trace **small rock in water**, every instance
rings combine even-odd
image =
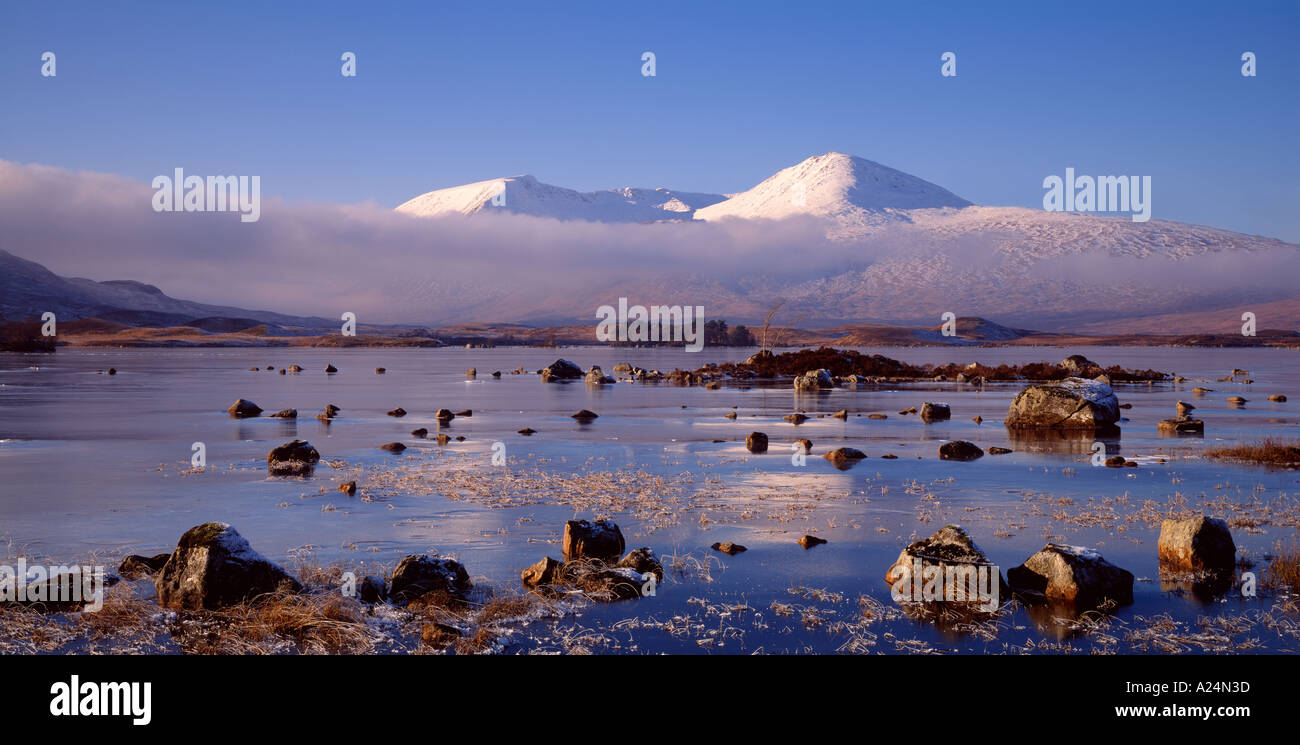
[[[438,445],[443,446],[447,445],[450,441],[450,436],[439,432],[436,436],[436,441]]]
[[[950,460],[967,461],[978,459],[984,455],[984,451],[974,444],[968,441],[962,441],[958,440],[945,443],[938,449],[940,459]]]
[[[249,418],[259,416],[263,410],[254,403],[250,401],[240,398],[233,403],[226,411],[234,418]]]
[[[527,427],[517,431],[518,434],[526,436],[530,436],[537,431]]]
[[[403,417],[408,413],[402,407],[398,407],[394,409],[387,412],[387,416],[398,417]]]
[[[454,413],[456,417],[472,417],[473,413],[470,409],[459,411]]]
[[[561,580],[563,574],[564,564],[550,557],[545,557],[535,564],[521,571],[521,582],[528,587],[536,587],[555,584]]]
[[[271,418],[294,419],[298,418],[296,409],[283,409],[271,415]]]
[[[589,422],[599,417],[599,415],[587,409],[582,409],[570,416],[580,422]]]
[[[728,541],[726,542],[719,542],[712,544],[711,549],[719,551],[728,555],[734,555],[746,551],[747,547]]]
[[[941,403],[924,402],[920,410],[920,418],[925,421],[930,421],[945,420],[951,418],[951,411],[949,405]]]
[[[355,480],[349,481],[339,485],[338,490],[348,496],[355,496],[357,489],[357,484]]]
[[[152,576],[162,569],[171,555],[164,553],[149,557],[138,555],[130,555],[124,558],[118,567],[118,571],[124,578],[133,579],[142,576]]]
[[[831,415],[832,417],[843,420],[847,420],[848,416],[848,410],[840,410]]]
[[[625,548],[624,538],[617,524],[604,520],[572,520],[566,522],[562,540],[562,550],[566,561],[585,558],[614,562],[621,556]]]
[[[325,416],[331,418],[337,416],[341,411],[341,409],[335,405],[329,403],[325,408],[324,412]]]
[[[456,415],[448,409],[443,408],[438,410],[435,414],[435,418],[442,424],[449,422],[454,419]]]
[[[797,542],[806,550],[814,546],[824,544],[828,542],[827,540],[811,535],[803,535]]]
[[[1268,400],[1272,402],[1286,402],[1288,398],[1284,395],[1280,394],[1273,394],[1268,397]]]
[[[425,428],[418,428],[411,431],[410,435],[420,438],[425,438],[429,431]]]
[[[108,375],[116,375],[118,371],[114,368],[110,367],[107,372]]]
[[[736,419],[738,414],[734,411],[724,414],[724,418],[732,419]]]
[[[395,453],[401,452],[408,448],[403,443],[399,442],[391,442],[379,446],[379,449]]]
[[[375,369],[375,373],[378,374],[385,374],[386,372],[386,368],[382,367],[376,367]]]
[[[477,373],[476,367],[472,367],[465,371],[465,375],[468,377],[476,377]]]
[[[1126,460],[1123,456],[1117,456],[1112,456],[1105,459],[1104,464],[1106,467],[1115,468],[1120,468],[1125,466]]]
[[[783,416],[783,418],[793,424],[797,425],[807,420],[807,416],[800,413],[794,413]]]
[[[861,450],[849,447],[840,447],[826,453],[823,457],[832,463],[838,470],[845,470],[858,461],[867,457]]]
[[[768,448],[768,438],[766,434],[761,432],[751,432],[746,439],[746,448],[752,453],[759,453],[766,452]]]
[[[316,464],[320,459],[319,453],[309,442],[301,440],[294,440],[271,450],[267,455],[268,472],[273,475],[286,475],[297,476],[310,474]]]
[[[1158,421],[1158,431],[1162,433],[1182,435],[1187,434],[1204,434],[1204,424],[1203,420],[1195,419],[1185,416],[1181,416],[1177,418]]]
[[[1003,447],[997,446],[992,447],[988,448],[987,452],[992,455],[1007,454],[1013,452],[1011,449]]]
[[[331,364],[327,364],[325,371],[327,373],[335,373],[338,371],[336,367]]]
[[[805,439],[799,439],[801,440],[796,440],[796,444],[802,447],[804,453],[810,453],[813,445],[811,440]]]
[[[878,420],[884,420],[888,418],[888,415],[881,413],[873,413],[867,415],[868,418]]]

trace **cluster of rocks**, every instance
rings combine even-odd
[[[636,548],[624,554],[625,540],[617,524],[604,520],[576,520],[566,522],[562,542],[563,561],[547,556],[521,572],[521,582],[527,588],[541,592],[556,593],[575,588],[590,598],[607,601],[636,598],[649,593],[651,588],[663,578],[663,566],[651,548],[646,547]]]
[[[1013,594],[1027,605],[1049,604],[1067,611],[1080,612],[1102,607],[1132,604],[1134,574],[1111,563],[1093,549],[1050,542],[1019,565],[997,576],[999,597],[1004,601]],[[954,593],[953,582],[967,582],[978,569],[988,573],[997,569],[964,529],[950,524],[930,536],[907,545],[886,572],[884,580],[892,586],[911,576],[915,581],[934,582],[945,599],[959,598],[958,606],[971,611],[982,599]],[[1157,548],[1162,577],[1177,577],[1201,584],[1217,580],[1219,587],[1232,584],[1236,549],[1226,522],[1220,519],[1198,516],[1187,519],[1168,519],[1163,522]],[[913,602],[905,592],[900,602]],[[983,612],[999,612],[985,606]]]

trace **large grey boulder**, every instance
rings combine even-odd
[[[1099,431],[1114,430],[1120,417],[1119,402],[1111,386],[1098,381],[1072,377],[1059,382],[1031,385],[1019,393],[1010,406],[1005,422],[1007,429],[1029,429]]]
[[[1096,551],[1088,548],[1050,543],[1018,567],[1008,570],[1007,577],[1012,587],[1027,598],[1067,604],[1079,609],[1097,607],[1110,600],[1122,606],[1133,603],[1133,574],[1108,562]]]
[[[187,610],[214,609],[238,604],[261,595],[284,591],[295,592],[301,590],[301,585],[281,568],[253,550],[247,541],[230,524],[211,522],[190,528],[180,539],[176,548],[160,571],[155,581],[159,604],[164,607]]]
[[[1163,521],[1158,542],[1158,556],[1162,568],[1194,572],[1231,570],[1235,565],[1236,548],[1227,523],[1222,519],[1199,516],[1189,519],[1167,519]]]
[[[947,525],[927,538],[918,540],[905,547],[885,574],[885,581],[891,585],[891,593],[900,602],[911,603],[923,601],[925,587],[928,582],[932,588],[942,588],[944,598],[963,598],[962,605],[984,606],[984,612],[996,612],[1009,593],[1009,589],[999,570],[976,544],[963,527],[955,525]],[[986,592],[994,602],[981,602],[979,592]],[[982,583],[980,577],[981,572],[984,576]],[[972,579],[975,583],[972,593]]]

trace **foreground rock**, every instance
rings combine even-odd
[[[746,439],[746,448],[752,453],[762,453],[767,451],[768,447],[768,438],[766,434],[761,432],[751,432]]]
[[[631,551],[614,565],[598,559],[583,558],[562,562],[546,557],[521,572],[521,582],[530,589],[550,591],[558,587],[574,587],[593,600],[612,601],[639,597],[663,578],[662,565],[651,549],[643,547]]]
[[[939,457],[946,460],[969,461],[983,457],[984,451],[974,444],[968,441],[952,441],[943,444],[939,449]]]
[[[898,602],[927,604],[942,601],[957,604],[950,607],[960,610],[996,613],[1009,592],[1009,588],[998,569],[975,543],[963,527],[948,525],[926,538],[916,541],[905,547],[885,574],[885,580],[891,587],[891,594]]]
[[[279,592],[298,592],[302,586],[277,565],[269,561],[252,549],[248,542],[229,524],[212,522],[196,526],[185,533],[159,573],[155,583],[159,604],[168,608],[190,610],[209,610],[235,605],[259,596]]]
[[[624,538],[617,524],[604,520],[578,520],[566,522],[562,542],[562,550],[566,561],[584,558],[613,562],[618,560],[625,548]]]
[[[241,398],[235,401],[226,411],[234,418],[250,418],[259,416],[263,410],[254,403]]]
[[[1201,572],[1206,571],[1230,571],[1235,567],[1236,548],[1227,523],[1222,519],[1199,516],[1189,519],[1166,519],[1162,523],[1158,544],[1158,555],[1162,567],[1177,571]]]
[[[1115,431],[1120,417],[1119,402],[1110,386],[1101,382],[1079,378],[1068,378],[1058,383],[1032,385],[1020,392],[1011,404],[1005,422],[1007,429],[1025,429],[1072,430],[1098,432]]]
[[[426,555],[407,555],[398,564],[394,571],[389,588],[389,596],[394,602],[405,603],[431,592],[444,592],[457,597],[463,597],[472,587],[467,571],[461,563],[449,557],[438,557]]]
[[[550,365],[542,369],[541,374],[541,379],[547,382],[558,380],[574,379],[583,378],[584,374],[581,368],[572,362],[564,359],[559,359]]]
[[[296,476],[309,475],[320,458],[318,451],[308,441],[294,440],[271,450],[267,455],[268,472],[273,475],[283,475]]]
[[[558,584],[562,578],[564,563],[549,557],[545,557],[537,563],[521,571],[521,581],[526,586],[532,588],[548,585]]]
[[[1019,566],[1008,571],[1007,577],[1014,590],[1030,600],[1044,600],[1070,605],[1079,610],[1099,607],[1109,601],[1124,606],[1132,603],[1133,574],[1108,562],[1096,550],[1050,543]]]

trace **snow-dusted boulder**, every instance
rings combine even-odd
[[[1120,416],[1119,402],[1111,386],[1097,381],[1071,377],[1060,382],[1032,385],[1020,392],[1010,406],[1005,423],[1007,429],[1107,430],[1115,428]]]
[[[924,421],[946,420],[951,418],[951,410],[949,405],[945,403],[924,402],[919,413],[920,418]]]
[[[320,459],[319,453],[308,441],[295,440],[272,449],[267,455],[268,472],[273,475],[290,475],[297,476],[309,474]]]
[[[180,539],[176,548],[160,571],[155,581],[159,604],[165,607],[190,610],[213,609],[233,605],[258,596],[279,591],[297,591],[301,589],[299,583],[278,566],[257,553],[230,524],[211,522],[191,528]]]
[[[993,592],[995,581],[999,601],[1009,596],[1009,589],[1000,572],[961,526],[947,525],[927,538],[915,541],[904,548],[885,574],[885,581],[899,590],[898,595],[906,602],[911,602],[916,596],[915,585],[922,585],[928,581],[941,583],[944,598],[964,597],[956,591],[960,582],[965,597],[977,602],[970,592],[970,575],[983,569],[986,579],[983,589]],[[928,574],[939,579],[930,580]],[[989,574],[996,573],[996,580]]]
[[[446,592],[452,595],[461,596],[468,592],[472,587],[467,571],[461,563],[451,558],[426,555],[408,555],[401,560],[395,569],[389,585],[389,597],[398,602],[408,602],[430,592]]]
[[[794,389],[797,391],[814,391],[825,388],[830,388],[834,387],[834,381],[830,372],[824,368],[816,370],[809,371],[802,375],[796,377],[794,381]]]
[[[555,362],[541,370],[541,377],[543,381],[549,381],[559,379],[576,379],[584,377],[584,372],[579,366],[572,362],[564,359],[557,359]]]
[[[613,377],[605,375],[602,369],[598,366],[594,366],[585,374],[585,381],[587,385],[603,385],[612,384],[616,382]]]
[[[1108,562],[1096,551],[1088,548],[1050,543],[1019,566],[1007,571],[1007,577],[1013,589],[1029,597],[1069,604],[1079,609],[1097,607],[1109,599],[1122,606],[1133,603],[1133,574]]]

